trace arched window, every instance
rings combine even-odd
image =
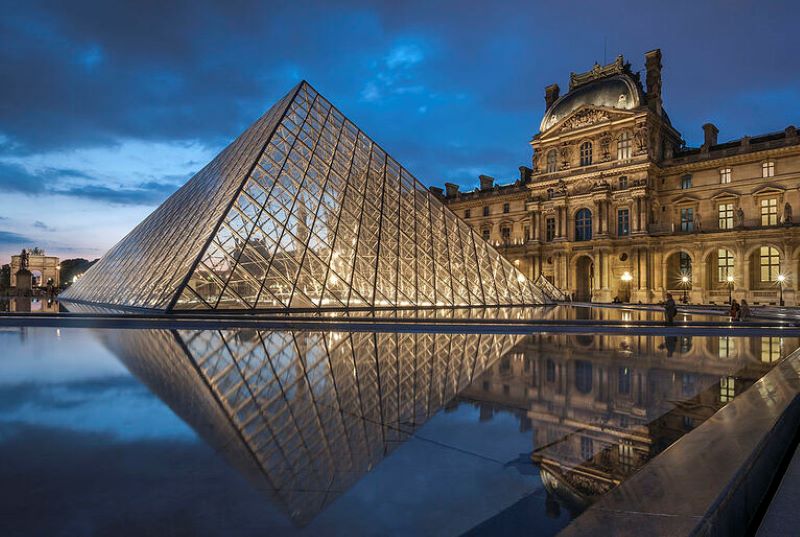
[[[546,173],[553,173],[557,171],[557,149],[552,149],[547,152],[546,161]]]
[[[583,208],[578,211],[575,216],[575,241],[587,241],[592,239],[592,212],[587,208]]]
[[[681,276],[686,276],[691,278],[692,274],[692,260],[689,254],[686,252],[681,251],[679,254],[679,268]]]
[[[734,258],[733,253],[726,249],[718,249],[717,254],[717,259],[718,271],[717,278],[718,282],[726,282],[729,275],[733,275],[734,265]]]
[[[776,282],[780,271],[780,256],[779,252],[776,248],[768,246],[761,246],[759,260],[760,268],[760,282]]]
[[[592,164],[592,142],[587,141],[580,145],[580,166],[587,166]]]
[[[620,160],[630,159],[632,156],[632,140],[631,135],[629,131],[623,131],[620,135],[618,139],[617,148],[617,159]]]
[[[593,383],[592,374],[592,362],[581,360],[575,360],[575,386],[578,391],[583,394],[587,394],[591,392]]]

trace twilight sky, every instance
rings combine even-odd
[[[472,189],[483,172],[508,182],[517,178],[517,167],[530,164],[529,142],[544,112],[543,87],[555,81],[565,90],[570,71],[587,71],[595,61],[611,60],[621,52],[637,71],[643,69],[643,52],[662,48],[665,107],[690,146],[700,144],[704,121],[718,124],[721,141],[800,125],[800,59],[797,34],[800,6],[794,1],[555,2],[505,1],[311,2],[148,0],[128,1],[91,0],[0,2],[0,264],[24,247],[39,246],[60,257],[99,257],[303,77],[427,185],[441,185],[448,180]]]

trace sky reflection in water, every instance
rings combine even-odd
[[[555,534],[570,518],[751,384],[799,343],[791,338],[658,338],[635,336],[365,334],[251,331],[96,331],[61,329],[0,330],[0,461],[0,479],[4,483],[0,513],[9,533],[222,534],[341,534],[489,534],[497,532]]]

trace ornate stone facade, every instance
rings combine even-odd
[[[697,303],[726,303],[730,296],[757,304],[778,304],[782,293],[786,305],[795,305],[800,269],[800,227],[792,216],[792,208],[800,206],[800,136],[793,125],[777,132],[719,143],[715,126],[704,124],[704,144],[698,148],[687,147],[664,110],[661,95],[661,53],[657,50],[645,54],[646,86],[620,57],[613,63],[571,77],[570,92],[560,97],[557,84],[546,89],[547,108],[538,133],[530,140],[534,152],[533,169],[521,168],[520,178],[513,185],[490,187],[466,194],[450,189],[445,199],[449,206],[533,279],[543,276],[578,300],[605,302],[618,298],[625,301],[658,302],[669,292]]]

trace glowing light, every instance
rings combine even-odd
[[[630,272],[626,271],[622,274],[621,279],[622,281],[626,282],[630,282],[633,278]]]
[[[732,283],[734,282],[734,278],[733,276],[729,274],[726,278],[726,280],[728,283]]]
[[[521,283],[525,282],[525,279],[524,275],[520,274],[517,277],[518,282]]]
[[[685,275],[681,277],[681,282],[685,284],[689,282],[689,280],[688,276]]]
[[[777,277],[777,281],[782,284],[783,283],[785,282],[786,278],[787,277],[783,274],[779,274]]]

